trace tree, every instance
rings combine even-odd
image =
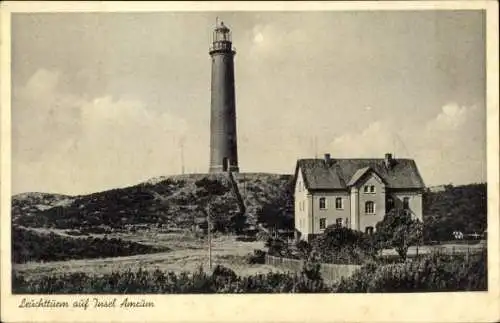
[[[237,214],[231,217],[230,222],[232,230],[237,234],[241,234],[244,230],[247,225],[246,224],[246,218],[243,213],[238,212]]]
[[[423,211],[426,241],[448,241],[453,238],[453,231],[459,231],[465,233],[483,232],[487,226],[487,183],[473,184],[452,187],[452,186],[446,187],[446,191],[434,192],[427,191],[423,195]]]
[[[423,230],[423,223],[417,219],[413,219],[411,215],[407,210],[399,209],[393,209],[385,215],[383,220],[376,224],[376,234],[377,240],[382,247],[390,247],[394,248],[402,260],[406,260],[408,250],[410,246],[419,244],[422,242]]]
[[[258,212],[258,222],[263,224],[267,229],[274,231],[278,229],[289,229],[293,228],[293,218],[286,213],[286,208],[277,204],[274,203],[270,204],[265,204]]]

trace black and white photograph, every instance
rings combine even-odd
[[[498,235],[498,228],[491,228],[491,216],[498,223],[498,207],[491,209],[491,192],[498,193],[497,169],[490,173],[489,156],[488,118],[498,116],[498,107],[488,106],[488,63],[499,58],[487,56],[487,9],[368,10],[361,8],[339,10],[253,10],[221,9],[154,11],[54,11],[10,13],[10,110],[9,141],[8,197],[2,200],[2,230],[10,230],[8,252],[10,294],[22,300],[18,307],[65,307],[64,301],[55,301],[50,295],[130,295],[125,298],[89,298],[80,306],[145,308],[154,306],[146,296],[172,294],[401,294],[457,292],[466,294],[492,291],[487,247],[499,251],[487,234]]]

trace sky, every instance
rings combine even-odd
[[[33,191],[69,194],[82,194],[131,185],[156,177],[181,173],[183,160],[186,173],[206,173],[209,166],[210,60],[208,50],[217,15],[232,31],[233,44],[236,49],[235,75],[239,165],[241,172],[293,173],[297,158],[313,158],[329,152],[333,158],[382,158],[386,152],[398,158],[414,158],[426,185],[463,184],[486,181],[486,118],[485,17],[482,11],[427,11],[230,12],[82,13],[15,13],[12,20],[12,194]]]

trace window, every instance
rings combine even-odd
[[[326,218],[320,218],[319,222],[320,228],[321,229],[325,229],[326,227]]]
[[[374,230],[372,226],[369,226],[365,228],[365,233],[370,234],[370,235],[374,233],[373,232]]]
[[[298,180],[297,185],[298,190],[300,193],[302,189],[301,188],[301,182],[299,181]]]
[[[364,188],[364,193],[375,193],[375,186],[373,185],[365,185]]]
[[[368,214],[374,214],[375,212],[375,206],[374,202],[370,201],[367,201],[365,204],[365,213]]]
[[[409,208],[409,197],[404,197],[403,202],[403,209],[408,210]]]
[[[341,197],[337,197],[335,200],[335,203],[336,209],[343,209],[343,201]]]
[[[342,227],[342,220],[344,219],[340,218],[337,218],[336,221],[336,226],[338,227]]]
[[[390,196],[388,196],[387,199],[386,204],[386,208],[388,211],[393,209],[394,207],[394,199]]]
[[[326,209],[326,199],[325,197],[321,197],[319,200],[319,208],[322,209]]]

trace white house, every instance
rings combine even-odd
[[[387,211],[395,207],[405,209],[411,212],[412,216],[422,221],[422,196],[425,186],[414,160],[410,159],[398,159],[392,158],[392,154],[386,154],[385,158],[375,159],[333,159],[326,153],[324,159],[301,159],[297,161],[294,179],[295,219],[295,229],[301,239],[308,240],[311,236],[322,233],[327,226],[335,224],[353,229],[371,233],[375,230],[376,223],[382,220]]]

